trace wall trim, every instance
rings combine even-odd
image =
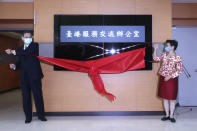
[[[46,112],[45,115],[48,116],[142,116],[157,115],[164,115],[164,111],[106,111],[102,112]],[[37,113],[35,112],[33,112],[33,116],[37,116]]]
[[[16,87],[14,88],[8,89],[0,91],[0,95],[1,94],[7,93],[13,91],[18,90],[22,87]]]

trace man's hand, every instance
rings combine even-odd
[[[16,70],[16,65],[14,64],[10,64],[10,68],[14,70]]]
[[[168,76],[164,78],[164,81],[167,81],[172,77]]]
[[[16,55],[16,54],[15,50],[7,49],[6,48],[5,52],[10,55],[11,54]]]
[[[11,53],[12,55],[12,53],[11,49],[6,49],[5,52],[10,55]]]

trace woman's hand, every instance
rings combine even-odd
[[[164,78],[164,81],[167,81],[172,77],[168,76]]]
[[[157,50],[158,48],[158,44],[154,44],[154,49]]]
[[[156,61],[157,54],[158,44],[154,44],[154,48],[153,52],[154,50],[153,55],[153,59]]]

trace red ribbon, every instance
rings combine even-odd
[[[133,70],[140,69],[145,67],[145,63],[144,59],[145,53],[145,48],[141,48],[135,50],[107,57],[95,60],[84,61],[68,60],[66,59],[52,58],[37,56],[40,59],[52,64],[71,70],[82,72],[88,72],[91,79],[96,90],[101,94],[106,95],[109,99],[113,101],[115,98],[115,96],[114,95],[109,93],[105,90],[103,82],[100,76],[101,73],[121,73],[127,71]]]

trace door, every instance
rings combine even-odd
[[[197,72],[194,71],[197,70],[197,27],[173,27],[172,31],[172,35],[173,39],[177,40],[179,44],[176,52],[182,57],[184,65],[192,77],[189,78],[188,79],[184,73],[184,72],[180,75],[179,80],[179,84],[178,101],[181,107],[182,106],[197,106]]]

